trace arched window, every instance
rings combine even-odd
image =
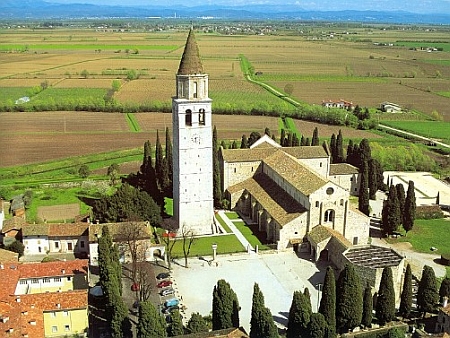
[[[205,125],[205,109],[200,109],[199,112],[199,125]]]
[[[185,124],[189,126],[192,126],[192,112],[189,108],[187,111],[186,109],[185,118]]]
[[[329,209],[325,211],[324,216],[324,220],[325,224],[327,222],[332,222],[334,221],[334,217],[335,213],[334,211],[335,210]]]
[[[194,82],[194,86],[193,97],[196,98],[198,97],[198,83],[196,82]]]

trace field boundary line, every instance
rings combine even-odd
[[[450,148],[450,145],[436,140],[431,138],[422,136],[414,133],[409,132],[399,129],[387,126],[387,125],[382,124],[378,124],[378,127],[384,129],[382,128],[389,130],[394,131],[398,133],[414,137],[419,139],[424,140],[428,142],[434,143],[447,148]]]
[[[131,132],[140,132],[141,130],[139,123],[133,113],[126,113],[126,119]]]

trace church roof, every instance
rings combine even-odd
[[[184,50],[177,74],[180,75],[203,74],[203,67],[200,59],[198,46],[196,42],[194,33],[192,29],[189,32]]]
[[[306,196],[308,196],[322,187],[328,182],[297,161],[291,156],[280,150],[264,159],[264,165],[268,166],[282,177],[286,181],[291,183],[295,188]]]
[[[262,173],[260,173],[227,189],[231,193],[240,191],[245,189],[247,191],[258,201],[275,221],[282,226],[290,222],[298,217],[307,210],[300,204],[296,201],[286,192],[282,189],[266,175]]]
[[[343,247],[345,249],[346,249],[352,246],[352,245],[342,234],[335,230],[331,228],[321,225],[317,225],[308,233],[308,237],[313,243],[318,244],[327,239],[331,237],[338,241]]]
[[[296,147],[287,147],[283,148],[284,151],[294,157],[298,159],[320,158],[328,158],[328,154],[322,146],[300,146]]]
[[[359,172],[358,168],[351,165],[347,163],[339,163],[337,164],[331,164],[330,167],[330,175],[343,175],[354,174],[358,174]]]

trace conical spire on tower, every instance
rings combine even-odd
[[[203,67],[200,59],[198,46],[195,37],[194,33],[192,28],[191,28],[188,35],[185,47],[179,67],[177,74],[178,75],[203,74]]]

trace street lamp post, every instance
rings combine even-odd
[[[213,256],[213,262],[216,258],[217,250],[217,244],[215,243],[212,244]]]
[[[321,287],[322,285],[323,284],[319,283],[317,285],[318,294],[317,292],[317,313],[319,310],[320,301],[320,297]]]

